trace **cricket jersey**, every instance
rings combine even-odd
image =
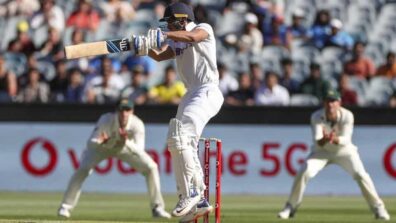
[[[331,151],[336,151],[343,148],[348,147],[352,147],[350,146],[356,147],[352,142],[352,138],[354,119],[353,113],[346,109],[342,107],[338,110],[337,117],[337,121],[333,122],[326,119],[325,110],[322,108],[312,114],[311,119],[311,126],[312,128],[314,149],[323,149]],[[327,134],[334,130],[339,139],[339,144],[326,143],[325,145],[321,146],[318,145],[317,141],[323,138],[323,127],[326,131]]]
[[[177,70],[181,80],[188,90],[195,89],[205,84],[212,83],[218,85],[219,81],[219,77],[217,69],[216,56],[216,43],[213,29],[210,25],[205,23],[197,24],[190,22],[186,27],[186,31],[191,31],[195,29],[203,29],[208,33],[208,37],[200,42],[196,43],[192,43],[180,42],[172,40],[168,40],[169,45],[175,53]]]
[[[112,113],[107,113],[102,115],[96,125],[95,128],[88,141],[88,147],[118,151],[123,149],[123,146],[119,148],[116,147],[116,142],[120,140],[119,128],[120,128],[117,112]],[[141,119],[134,115],[130,115],[128,119],[127,125],[125,127],[125,131],[127,132],[128,138],[126,141],[125,145],[134,150],[144,150],[145,134],[145,130],[144,125]],[[104,131],[109,137],[109,141],[104,144],[99,144],[98,138]]]

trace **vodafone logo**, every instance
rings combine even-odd
[[[55,168],[57,163],[58,157],[57,151],[54,145],[48,140],[44,138],[38,137],[39,138],[34,138],[27,142],[23,147],[21,155],[21,161],[25,170],[32,175],[40,177],[44,176],[52,172]],[[39,149],[44,153],[43,155],[48,155],[48,162],[42,166],[39,166],[32,161],[31,156],[34,150],[36,150]]]
[[[385,152],[383,159],[383,162],[384,168],[389,176],[395,179],[396,179],[396,163],[394,164],[392,164],[392,158],[392,157],[396,157],[396,143],[395,143],[390,146],[389,146]],[[394,160],[396,160],[396,159],[393,159]]]
[[[66,161],[75,171],[79,166],[80,162],[79,158],[74,149],[70,148],[65,150],[66,154],[58,154],[61,153],[51,140],[41,137],[36,137],[27,141],[23,146],[20,154],[20,158],[23,169],[30,175],[36,177],[44,177],[54,172],[61,157],[66,155]],[[258,169],[260,177],[277,177],[282,171],[286,171],[290,176],[296,175],[298,169],[303,162],[309,151],[308,147],[305,143],[297,142],[285,146],[278,142],[266,142],[262,144],[261,155],[262,166]],[[233,176],[243,176],[248,174],[249,154],[244,149],[239,150],[234,150],[223,156],[222,171],[228,172]],[[132,175],[138,173],[135,169],[118,159],[110,157],[104,160],[101,165],[94,166],[94,171],[101,176],[110,173],[114,168],[120,175]],[[172,173],[171,158],[169,151],[165,147],[161,152],[153,148],[146,150],[158,165],[159,170],[168,175]],[[384,170],[390,178],[396,179],[396,142],[385,149],[382,159],[382,163]],[[216,159],[216,152],[210,151],[208,159],[212,160]],[[203,167],[207,169],[208,165]]]

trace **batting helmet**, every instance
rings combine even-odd
[[[169,18],[187,18],[187,20],[192,21],[196,20],[195,19],[194,14],[190,6],[180,2],[176,2],[166,7],[164,15],[164,17],[158,21],[168,21]]]

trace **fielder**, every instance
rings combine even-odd
[[[219,87],[219,77],[217,67],[215,36],[212,27],[207,23],[195,24],[192,9],[184,3],[177,2],[167,6],[163,17],[160,21],[166,21],[169,31],[164,32],[159,29],[150,29],[147,36],[134,37],[134,47],[138,55],[147,55],[157,61],[161,61],[176,58],[177,72],[188,91],[180,102],[177,112],[176,117],[170,120],[167,143],[172,159],[172,164],[174,168],[179,200],[172,213],[173,216],[183,216],[179,222],[190,222],[211,211],[213,207],[204,199],[205,186],[203,182],[203,171],[197,153],[197,144],[207,122],[218,113],[223,103],[224,99]]]
[[[353,177],[358,184],[364,197],[374,214],[376,219],[389,220],[390,218],[383,202],[378,195],[371,178],[365,169],[358,153],[357,148],[352,142],[352,137],[354,118],[353,114],[348,110],[342,107],[339,93],[330,89],[325,95],[324,108],[313,113],[311,117],[311,126],[314,140],[311,154],[307,158],[303,167],[295,177],[290,196],[283,210],[277,214],[279,218],[286,219],[293,217],[302,201],[304,191],[308,181],[312,178],[321,170],[328,165],[333,163],[339,165]]]
[[[121,99],[114,113],[107,113],[102,115],[96,125],[96,126],[87,143],[87,147],[83,154],[79,167],[70,180],[62,202],[58,212],[58,216],[69,218],[71,210],[76,206],[81,192],[81,187],[87,176],[91,174],[94,167],[103,160],[111,157],[115,157],[127,163],[145,176],[150,199],[153,217],[158,218],[171,218],[170,214],[164,210],[165,206],[160,189],[160,182],[157,164],[153,160],[144,150],[145,142],[145,130],[144,123],[138,117],[133,114],[133,102],[127,99]]]

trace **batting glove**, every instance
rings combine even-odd
[[[149,42],[147,37],[143,36],[133,36],[132,39],[132,43],[134,47],[135,53],[140,56],[144,56],[148,55],[149,46]]]
[[[148,40],[149,38],[149,42],[150,48],[154,49],[158,49],[161,48],[162,44],[166,39],[166,35],[164,34],[160,28],[155,28],[157,29],[149,29],[147,35]]]

